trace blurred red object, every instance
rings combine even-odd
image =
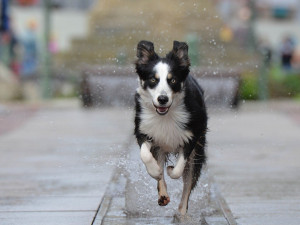
[[[18,0],[18,2],[20,5],[27,6],[34,5],[38,3],[38,0]]]

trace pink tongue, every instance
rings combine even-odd
[[[163,112],[165,112],[167,109],[167,107],[158,107],[158,111]]]

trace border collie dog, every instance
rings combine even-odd
[[[135,64],[137,73],[139,77],[140,84],[135,95],[135,135],[140,148],[140,154],[143,162],[149,175],[158,181],[158,203],[161,207],[167,205],[170,201],[167,191],[167,187],[164,177],[164,166],[170,153],[176,156],[176,162],[175,166],[168,166],[167,173],[172,179],[179,179],[182,175],[184,185],[180,204],[178,210],[181,215],[185,215],[187,211],[189,197],[191,192],[196,185],[201,172],[201,169],[206,160],[205,153],[207,122],[207,115],[203,95],[203,91],[195,79],[189,73],[190,62],[188,56],[188,45],[183,42],[174,41],[172,50],[163,58],[159,57],[155,52],[153,43],[148,41],[139,41],[137,48],[137,60]]]

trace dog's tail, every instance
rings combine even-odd
[[[199,138],[194,149],[194,156],[191,160],[190,162],[192,165],[193,170],[192,185],[192,191],[196,185],[201,174],[201,171],[203,166],[206,162],[205,145],[206,147],[206,139],[205,134],[204,136]]]

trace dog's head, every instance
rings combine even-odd
[[[139,41],[137,48],[137,52],[136,71],[139,76],[141,88],[151,96],[153,105],[159,115],[164,115],[168,113],[169,109],[172,105],[174,96],[175,95],[183,90],[185,80],[189,73],[190,62],[188,56],[188,45],[184,42],[174,41],[172,50],[163,58],[159,57],[155,52],[153,43],[148,41]]]

